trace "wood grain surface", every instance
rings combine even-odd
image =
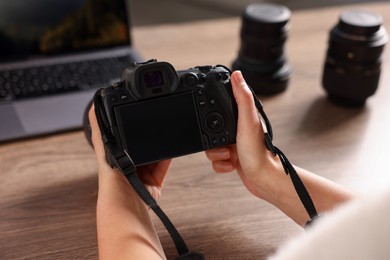
[[[292,13],[290,36],[286,45],[288,60],[294,70],[287,90],[279,95],[262,99],[274,128],[275,142],[288,156],[292,162],[364,194],[384,187],[390,183],[390,175],[388,171],[388,156],[390,121],[390,60],[389,49],[385,53],[380,85],[376,94],[368,100],[366,106],[360,109],[348,109],[336,106],[328,101],[320,83],[329,30],[336,22],[341,11],[350,8],[370,10],[382,15],[386,27],[390,29],[390,3],[374,3],[366,5],[343,6],[296,11]],[[0,259],[97,259],[96,224],[95,213],[97,189],[97,177],[94,154],[80,131],[9,143],[0,145]],[[202,152],[174,160],[160,203],[184,237],[190,248],[204,253],[207,259],[265,259],[287,240],[302,232],[299,227],[275,208],[249,194],[243,186],[236,174],[216,175]],[[198,65],[211,64],[221,64],[230,65],[238,51],[240,22],[238,18],[202,22],[134,28],[133,35],[137,48],[145,58],[154,58],[171,62],[178,69],[184,69]],[[156,217],[152,215],[158,233],[168,258],[175,257],[175,249],[167,233]]]

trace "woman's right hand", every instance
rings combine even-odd
[[[238,108],[238,122],[237,129],[236,144],[224,147],[206,151],[206,155],[213,165],[214,170],[218,173],[224,173],[236,170],[247,189],[257,197],[263,198],[262,191],[264,190],[262,186],[268,182],[263,179],[269,174],[273,174],[280,169],[280,160],[267,150],[265,146],[264,135],[264,129],[254,102],[252,93],[244,79],[240,71],[234,71],[231,76],[231,81],[233,92]]]

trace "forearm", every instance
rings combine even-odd
[[[133,189],[122,175],[110,169],[111,171],[99,173],[99,189],[97,207],[97,226],[99,250],[100,259],[165,259],[164,253],[152,223],[147,209],[144,204]]]
[[[297,223],[303,227],[309,219],[309,217],[302,203],[299,198],[291,180],[290,176],[286,175],[282,167],[278,158],[273,158],[272,165],[273,169],[268,168],[268,172],[264,174],[262,181],[261,187],[259,187],[259,197],[269,202],[278,208]],[[308,191],[319,214],[322,214],[336,207],[345,202],[357,197],[355,193],[349,191],[341,186],[315,174],[301,168],[294,166],[297,172]]]

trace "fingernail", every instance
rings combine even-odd
[[[236,83],[241,84],[245,83],[245,81],[243,77],[242,72],[240,70],[236,70],[238,71],[235,71],[234,75],[234,79]]]
[[[229,150],[224,148],[220,150],[219,153],[224,156],[227,157],[229,156]]]

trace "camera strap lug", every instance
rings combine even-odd
[[[125,151],[120,151],[120,152],[114,155],[115,160],[117,165],[117,168],[121,170],[122,174],[126,177],[130,176],[132,174],[136,174],[136,167],[133,162],[132,160]]]

